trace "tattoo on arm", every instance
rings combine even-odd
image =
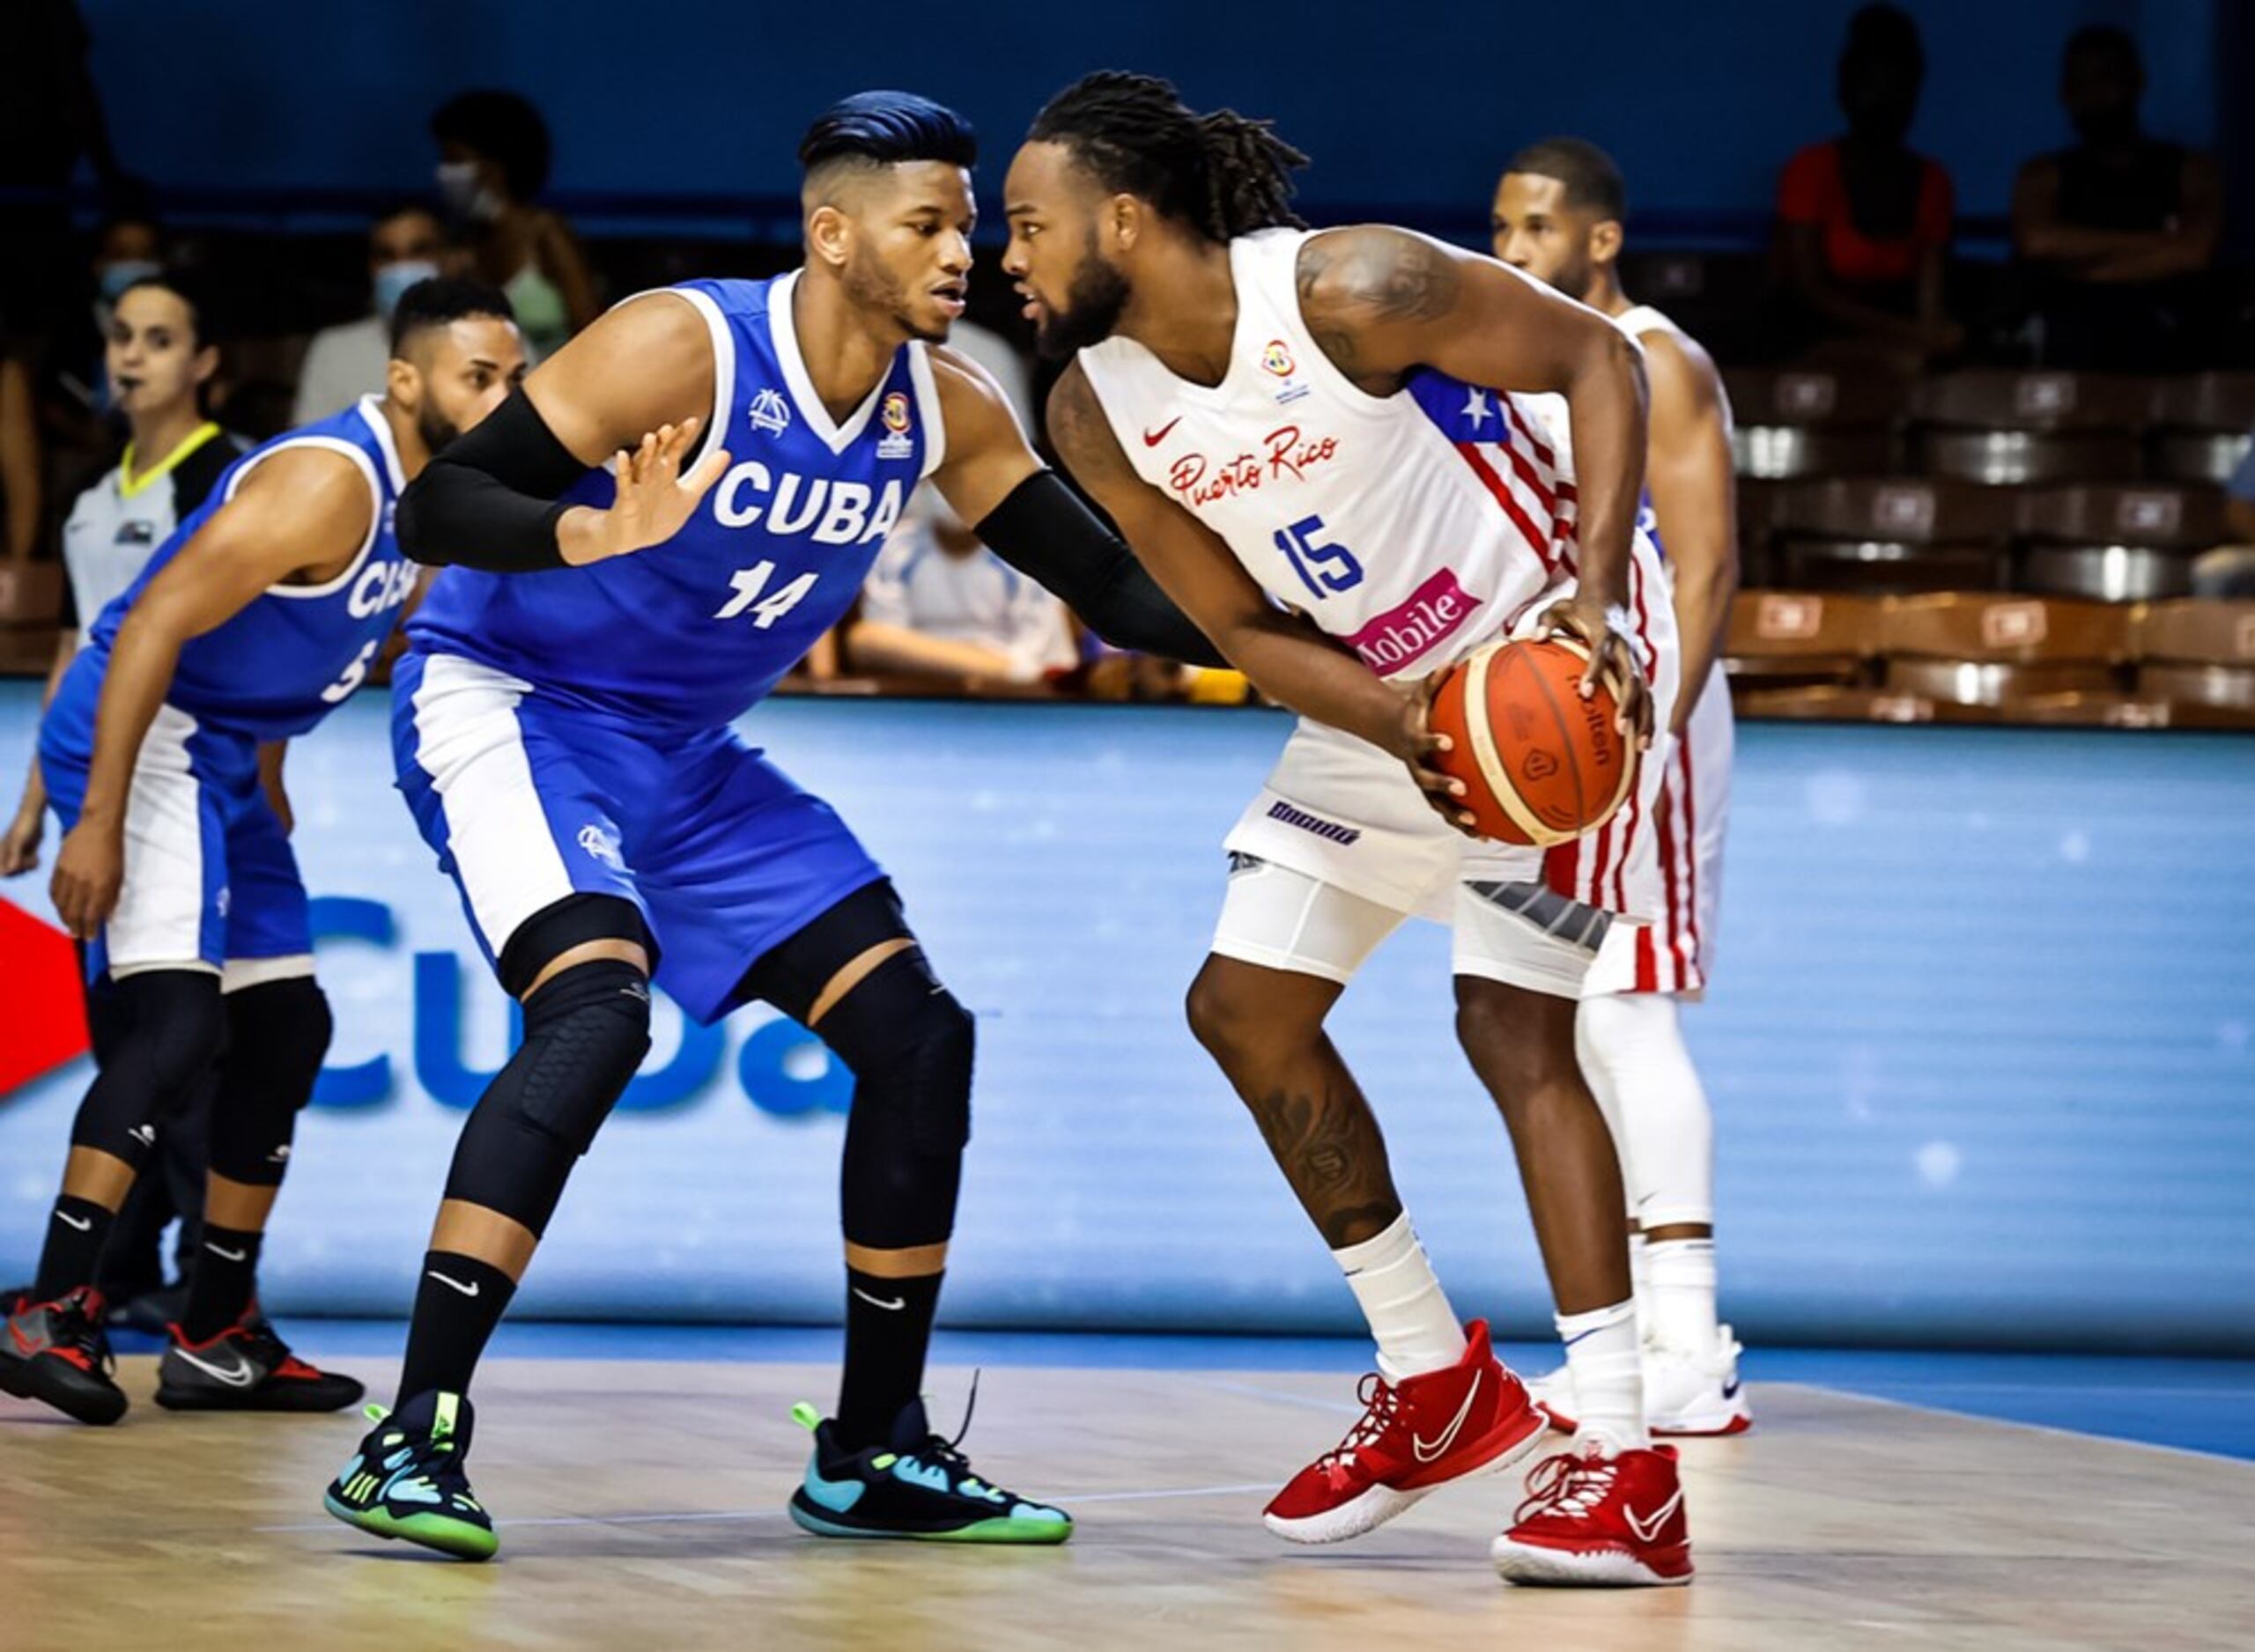
[[[1397,323],[1434,321],[1450,313],[1457,304],[1463,277],[1459,262],[1445,249],[1417,236],[1390,230],[1342,231],[1312,237],[1302,246],[1297,262],[1296,282],[1303,318],[1315,341],[1339,369],[1371,394],[1386,394],[1395,387],[1396,374],[1389,369],[1365,365],[1358,336],[1366,328]]]
[[[1328,1246],[1335,1249],[1373,1236],[1400,1214],[1401,1206],[1393,1184],[1382,1135],[1370,1107],[1351,1080],[1342,1075],[1343,1084],[1327,1084],[1313,1093],[1279,1088],[1251,1101],[1252,1111],[1275,1159]]]

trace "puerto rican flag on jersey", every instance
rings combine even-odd
[[[1430,368],[1413,375],[1406,387],[1422,412],[1443,432],[1527,545],[1539,555],[1555,580],[1571,579],[1578,573],[1577,490],[1531,398],[1473,386]],[[1626,910],[1631,854],[1649,852],[1637,838],[1645,826],[1634,791],[1620,810],[1599,832],[1548,852],[1544,864],[1544,881],[1553,890],[1578,901],[1616,911]],[[1637,658],[1649,684],[1660,663],[1650,627],[1650,603],[1667,601],[1665,591],[1647,591],[1646,557],[1631,555],[1629,572],[1629,606]],[[1637,532],[1651,541],[1655,566],[1659,547],[1648,507],[1640,510]],[[1547,604],[1556,597],[1548,591],[1540,601]]]

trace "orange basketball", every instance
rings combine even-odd
[[[1509,843],[1548,846],[1567,842],[1601,827],[1624,802],[1635,781],[1638,751],[1615,728],[1616,697],[1602,682],[1589,700],[1580,698],[1578,686],[1589,658],[1587,648],[1570,638],[1490,644],[1448,669],[1431,707],[1431,727],[1450,738],[1453,749],[1433,759],[1438,767],[1466,784],[1465,803],[1482,836]]]

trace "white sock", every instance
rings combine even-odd
[[[1332,1251],[1364,1312],[1377,1344],[1379,1371],[1392,1382],[1456,1365],[1468,1346],[1461,1324],[1449,1304],[1405,1212],[1383,1231],[1371,1239]]]
[[[1583,1313],[1556,1315],[1555,1322],[1565,1347],[1567,1365],[1572,1375],[1577,1425],[1576,1447],[1595,1443],[1608,1455],[1650,1447],[1645,1423],[1641,1351],[1637,1334],[1634,1301],[1625,1301],[1608,1307]]]
[[[1713,1240],[1710,1237],[1652,1242],[1645,1248],[1651,1339],[1682,1352],[1705,1356],[1718,1343],[1717,1273]]]

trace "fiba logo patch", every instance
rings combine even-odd
[[[746,417],[753,429],[778,437],[787,431],[791,422],[791,409],[781,393],[771,387],[761,390],[752,400],[746,411]]]
[[[904,393],[896,390],[888,394],[881,404],[880,417],[887,433],[878,442],[876,453],[880,460],[905,460],[913,455],[913,445],[910,433],[911,416],[909,399]]]
[[[1262,351],[1260,363],[1265,371],[1283,381],[1273,399],[1279,404],[1286,404],[1303,398],[1310,393],[1310,386],[1297,377],[1297,363],[1288,345],[1281,339],[1271,339]]]
[[[578,845],[594,859],[616,870],[625,870],[617,836],[597,824],[589,823],[580,830],[577,837]]]

